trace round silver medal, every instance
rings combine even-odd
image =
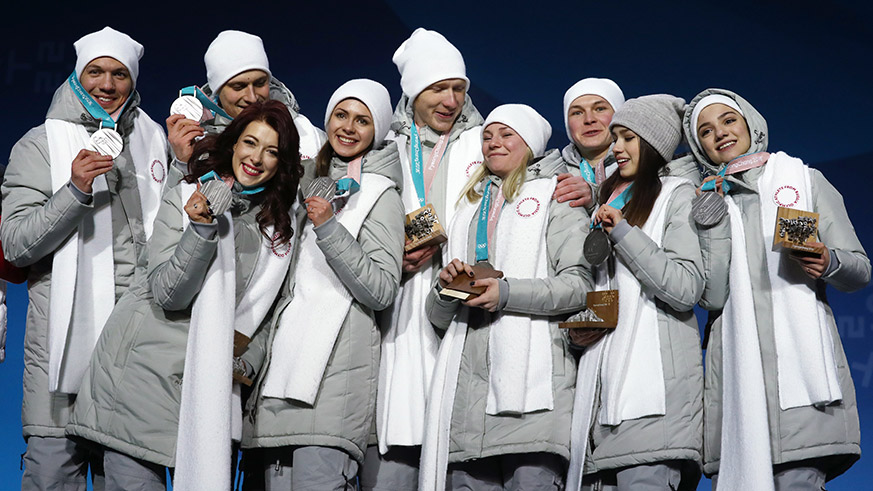
[[[171,105],[170,115],[174,115],[178,114],[183,116],[187,119],[200,122],[203,116],[203,105],[196,97],[186,95],[178,97]]]
[[[336,195],[336,181],[326,176],[316,178],[310,182],[303,194],[304,200],[314,196],[317,196],[329,201]]]
[[[122,151],[123,147],[123,140],[120,134],[112,128],[102,128],[91,135],[90,144],[93,150],[103,155],[110,156],[114,159],[118,157]]]
[[[200,191],[207,199],[209,204],[208,207],[210,214],[214,216],[223,215],[231,206],[233,197],[231,189],[222,179],[213,179],[201,184]]]
[[[590,231],[585,240],[583,246],[583,254],[587,261],[592,265],[598,265],[604,262],[610,255],[612,247],[607,233],[601,229],[595,229]]]
[[[723,198],[717,192],[711,191],[704,191],[692,200],[692,216],[696,223],[702,226],[708,227],[718,223],[727,212],[727,206]]]

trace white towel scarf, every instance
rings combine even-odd
[[[295,281],[292,300],[280,314],[277,330],[272,344],[270,365],[264,381],[263,392],[265,397],[294,399],[313,406],[326,368],[340,330],[351,307],[353,298],[351,294],[331,268],[317,244],[313,224],[308,220],[302,231],[299,257],[295,275],[301,281]],[[391,180],[378,174],[363,173],[360,190],[352,195],[336,216],[337,221],[356,238],[364,221],[380,196],[394,185]]]
[[[383,314],[388,318],[388,327],[383,333],[377,406],[377,429],[379,450],[383,455],[391,445],[408,446],[421,445],[423,440],[425,407],[440,342],[425,313],[425,300],[434,280],[432,267],[426,266],[417,272],[407,276],[400,286],[396,300]],[[446,228],[454,216],[454,202],[474,168],[481,164],[481,148],[478,131],[466,132],[452,145],[443,165],[447,165],[446,206],[445,216],[438,217]],[[406,150],[409,139],[404,135],[396,135],[395,139],[399,148],[404,177],[402,199],[406,213],[419,209],[420,205],[410,169],[409,155]]]
[[[231,440],[239,440],[241,432],[241,406],[239,384],[232,384],[233,337],[236,330],[251,338],[262,322],[278,293],[289,267],[294,239],[288,247],[277,250],[266,237],[262,238],[250,284],[237,305],[234,229],[231,211],[215,218],[218,224],[218,245],[215,259],[210,263],[201,289],[193,303],[186,350],[176,452],[174,488],[179,490],[210,489],[230,489]],[[185,204],[196,189],[196,185],[182,182],[181,204]],[[183,210],[181,218],[184,228],[191,222]],[[269,236],[273,237],[273,226],[267,228]],[[290,213],[294,217],[295,205]]]
[[[795,407],[829,404],[842,398],[833,348],[833,341],[824,307],[816,297],[815,281],[805,276],[783,251],[772,248],[777,208],[783,206],[814,212],[809,168],[800,160],[779,152],[771,155],[758,182],[763,244],[769,280],[777,361],[777,377],[780,408],[784,410]],[[732,236],[732,254],[730,270],[730,296],[723,312],[723,399],[719,488],[729,490],[752,489],[773,490],[771,447],[764,377],[742,213],[732,198],[727,196]]]
[[[577,373],[577,386],[585,389],[576,391],[571,428],[571,458],[567,481],[569,489],[580,489],[586,455],[589,432],[593,417],[595,397],[594,387],[600,386],[601,402],[599,420],[602,425],[617,426],[623,421],[654,415],[664,415],[666,406],[663,367],[661,356],[658,316],[654,292],[643,289],[641,283],[621,260],[615,262],[615,276],[609,277],[605,263],[596,267],[596,290],[619,289],[619,315],[616,330],[587,349],[581,357]],[[683,178],[663,177],[661,191],[642,230],[648,236],[660,247],[663,242],[663,235],[667,217],[667,206],[671,197],[680,186],[689,182]]]
[[[490,415],[514,415],[553,409],[552,369],[551,336],[549,321],[546,316],[533,316],[504,312],[494,315],[489,334],[489,387],[485,412]],[[546,247],[548,209],[557,181],[553,178],[536,180],[525,183],[518,197],[503,208],[494,235],[496,239],[494,265],[510,278],[544,278],[548,276],[548,257]],[[467,329],[468,308],[463,306],[449,327],[441,344],[434,373],[426,415],[419,485],[420,489],[430,491],[444,490],[447,471],[452,412]],[[477,214],[480,202],[471,203],[463,199],[449,229],[448,257],[467,258],[470,224]]]
[[[105,175],[99,175],[92,182],[92,198],[93,212],[84,217],[78,228],[62,243],[53,255],[48,332],[49,364],[49,390],[53,392],[74,394],[78,392],[94,348],[115,303],[115,293],[112,218],[109,191]],[[137,184],[146,239],[151,235],[153,221],[159,205],[166,173],[167,144],[162,128],[137,107],[136,123],[127,140],[137,178]],[[47,119],[45,125],[49,150],[52,189],[55,194],[71,180],[71,162],[81,149],[90,149],[90,135],[83,125],[56,119]]]

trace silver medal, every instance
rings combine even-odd
[[[329,201],[336,195],[336,181],[326,176],[316,178],[310,182],[303,194],[304,200],[314,196],[320,197]]]
[[[114,159],[118,157],[122,151],[123,147],[123,140],[120,134],[112,128],[102,128],[91,135],[90,141],[90,145],[94,151],[106,156],[110,156]]]
[[[706,227],[711,226],[719,222],[727,212],[727,206],[723,198],[717,192],[711,191],[704,191],[692,200],[692,216],[696,223]]]
[[[601,229],[595,229],[590,231],[585,240],[583,246],[583,254],[587,261],[592,265],[597,265],[603,263],[610,255],[612,247],[607,233]]]
[[[190,120],[200,122],[203,116],[203,105],[196,97],[186,95],[178,97],[171,105],[170,115],[181,115]]]
[[[229,209],[232,203],[232,192],[229,186],[221,179],[212,179],[202,184],[199,191],[205,196],[208,202],[208,209],[211,215],[215,216],[222,215]]]

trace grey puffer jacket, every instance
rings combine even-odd
[[[400,279],[404,237],[404,212],[399,193],[402,177],[396,145],[390,141],[377,149],[370,151],[362,161],[362,172],[381,174],[395,182],[398,188],[385,191],[377,200],[355,238],[333,218],[315,229],[318,247],[353,297],[351,307],[341,327],[331,356],[328,362],[314,406],[290,400],[264,397],[262,393],[264,379],[270,368],[272,344],[280,316],[292,299],[294,286],[297,281],[306,281],[306,271],[294,270],[283,287],[270,328],[258,333],[249,348],[263,350],[263,355],[247,358],[259,373],[254,391],[248,400],[243,420],[243,448],[308,445],[340,448],[362,463],[374,417],[380,358],[380,337],[373,313],[389,306],[396,295]],[[336,157],[331,162],[329,177],[337,179],[346,174],[347,163]],[[301,182],[302,190],[314,176],[314,162],[306,161],[306,174]],[[302,207],[297,221],[301,229],[307,218]]]
[[[812,211],[820,213],[819,238],[831,251],[832,260],[839,264],[817,282],[816,295],[825,305],[834,345],[834,352],[843,400],[822,410],[811,406],[781,410],[778,396],[776,358],[773,324],[773,309],[781,307],[772,305],[765,255],[767,245],[763,243],[757,183],[764,166],[726,177],[732,185],[731,195],[742,213],[746,238],[746,244],[764,372],[772,455],[774,465],[810,459],[832,479],[850,467],[860,456],[860,433],[854,386],[834,318],[827,301],[826,288],[828,284],[847,293],[862,288],[870,281],[871,269],[870,262],[852,227],[840,194],[818,170],[811,170]],[[722,381],[722,320],[719,312],[711,327],[706,359],[704,471],[709,475],[718,473],[720,460]],[[767,125],[762,116],[746,101],[732,92],[720,89],[707,89],[692,100],[683,123],[685,133],[694,154],[710,173],[715,173],[720,167],[709,161],[701,147],[693,140],[690,115],[695,105],[708,94],[722,94],[734,99],[742,110],[751,133],[752,145],[750,153],[767,150]],[[728,296],[729,261],[714,262],[707,286],[712,308],[722,308]],[[730,256],[730,242],[728,238],[720,247]]]
[[[499,301],[505,312],[554,316],[551,324],[554,403],[554,410],[509,416],[497,416],[486,414],[489,375],[488,354],[491,313],[481,309],[472,310],[463,351],[452,415],[450,434],[449,464],[503,454],[545,452],[569,459],[569,439],[576,373],[576,365],[564,335],[557,327],[557,322],[567,314],[584,309],[586,294],[594,286],[590,267],[582,254],[581,245],[587,235],[589,220],[584,208],[572,208],[567,204],[549,200],[546,237],[548,278],[507,278],[508,295]],[[438,295],[438,285],[427,295],[426,310],[431,321],[437,329],[447,329],[460,309],[468,309],[457,300],[448,300]],[[554,150],[527,168],[526,180],[547,179],[567,170],[558,151]],[[459,259],[475,264],[475,220],[471,220],[467,257]]]
[[[611,232],[616,258],[630,270],[642,285],[643,291],[652,292],[655,296],[665,388],[666,411],[664,416],[650,416],[621,422],[618,426],[607,426],[599,423],[599,394],[595,408],[588,455],[584,473],[589,474],[603,470],[668,461],[680,461],[683,473],[681,489],[695,489],[701,472],[703,436],[703,371],[698,324],[693,309],[703,290],[703,262],[695,228],[690,212],[694,187],[689,183],[679,185],[668,200],[662,243],[660,247],[638,227],[622,222]]]
[[[133,457],[169,467],[174,467],[186,349],[192,308],[209,267],[217,253],[218,237],[204,238],[191,225],[183,230],[184,222],[189,219],[183,210],[181,186],[176,186],[165,193],[148,247],[148,276],[140,276],[132,288],[119,301],[106,324],[83,382],[67,433],[93,441]],[[232,209],[235,252],[237,303],[242,299],[252,280],[263,239],[256,217],[261,208],[259,195],[247,196],[235,194]]]
[[[48,370],[49,359],[47,336],[53,253],[93,209],[91,203],[81,203],[68,186],[63,186],[56,194],[52,191],[50,158],[46,129],[44,124],[27,132],[13,147],[2,187],[3,217],[0,233],[6,259],[18,266],[30,266],[27,283],[29,302],[25,334],[22,418],[24,438],[32,436],[62,437],[75,399],[75,395],[49,393]],[[135,91],[116,128],[124,139],[124,150],[114,161],[113,169],[105,174],[109,189],[112,220],[115,298],[106,300],[116,302],[133,282],[134,272],[146,242],[135,167],[130,152],[129,137],[137,120],[140,97]],[[56,91],[46,117],[84,125],[89,134],[97,131],[100,123],[87,112],[65,81]]]
[[[325,135],[323,131],[313,125],[305,116],[300,113],[300,107],[293,93],[279,79],[271,78],[270,83],[270,99],[282,102],[288,109],[292,117],[300,138],[299,142],[301,161],[314,158],[325,141]],[[232,121],[218,114],[214,119],[203,121],[201,125],[207,135],[220,134]],[[172,160],[173,164],[170,169],[168,182],[168,186],[172,187],[179,183],[187,172],[187,164],[180,161],[174,156]],[[200,89],[208,96],[213,97],[212,88],[207,83]]]

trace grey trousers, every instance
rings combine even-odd
[[[826,475],[823,471],[815,467],[809,466],[787,467],[781,466],[781,468],[774,469],[774,483],[776,491],[821,491],[825,490]],[[717,487],[718,476],[717,474],[712,477],[712,489],[716,491]]]
[[[167,489],[166,476],[166,468],[160,465],[134,458],[110,449],[104,449],[104,466],[106,477],[106,491],[163,491]]]
[[[368,446],[360,473],[360,483],[363,491],[418,491],[419,466],[421,449],[420,445],[405,447],[401,446],[391,447],[385,455],[380,455],[377,445]]]
[[[446,481],[446,489],[456,491],[496,491],[500,490],[517,491],[558,491],[564,489],[565,461],[557,455],[545,453],[531,453],[527,454],[508,454],[449,465]]]
[[[660,464],[634,466],[615,471],[608,471],[584,477],[582,491],[662,491],[677,490],[681,481],[681,471],[679,466],[672,463],[658,463]]]
[[[356,487],[356,477],[359,465],[347,453],[335,448],[311,446],[301,447],[281,447],[264,449],[265,461],[265,491],[354,491]]]
[[[27,439],[27,448],[23,458],[25,468],[22,477],[22,491],[29,491],[85,491],[87,487],[87,475],[90,466],[92,477],[92,483],[94,491],[102,491],[104,487],[102,457],[98,451],[65,437],[42,437],[32,436]]]

